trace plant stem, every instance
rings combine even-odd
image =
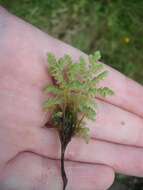
[[[68,181],[65,170],[64,163],[64,159],[65,153],[66,145],[61,142],[61,174],[63,182],[63,190],[65,190],[67,185]]]
[[[59,130],[59,136],[61,144],[61,174],[63,182],[63,190],[65,190],[67,185],[68,181],[65,170],[64,165],[64,160],[65,152],[66,148],[74,134],[75,128],[76,124],[75,126],[76,119],[75,114],[72,113],[69,109],[69,107],[66,107],[65,114],[65,115],[62,121],[62,126],[63,126],[61,130]]]

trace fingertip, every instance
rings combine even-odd
[[[89,164],[66,162],[66,167],[67,175],[69,180],[68,183],[67,190],[77,190],[75,189],[82,190],[107,190],[113,183],[115,177],[114,170],[111,168],[107,166],[95,164]]]
[[[111,186],[113,183],[115,179],[115,174],[114,170],[110,167],[106,166],[103,166],[103,172],[99,174],[102,174],[103,176],[99,178],[102,178],[103,182],[103,186],[104,185],[102,189],[103,190],[107,190],[110,186],[111,188]]]

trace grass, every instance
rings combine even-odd
[[[87,53],[91,53],[98,49],[102,52],[103,58],[102,58],[105,63],[115,68],[130,77],[139,82],[143,84],[143,58],[142,54],[143,44],[143,29],[142,25],[143,11],[143,1],[139,0],[138,1],[134,0],[127,1],[119,0],[82,0],[78,1],[72,0],[26,0],[0,0],[0,3],[13,13],[29,22],[52,35],[82,50]]]
[[[11,0],[13,1],[5,0],[0,0],[0,4],[6,7],[9,11],[31,23],[46,32],[78,48],[87,53],[91,53],[96,50],[100,50],[103,56],[102,60],[107,64],[113,67],[126,75],[142,84],[143,84],[143,28],[142,24],[143,12],[143,0],[132,0],[128,1],[120,0],[81,0],[77,1],[73,0]],[[141,180],[136,180],[136,184],[129,183],[133,185],[128,189],[136,189],[140,190],[138,184],[141,183]],[[127,184],[126,178],[121,176],[123,180],[117,180]],[[128,182],[133,181],[133,180],[128,178]]]

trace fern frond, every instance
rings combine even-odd
[[[55,54],[49,53],[47,54],[48,64],[51,66],[53,66],[57,64],[57,61],[55,56],[53,55]]]
[[[82,138],[87,142],[85,143],[89,143],[90,137],[90,132],[89,128],[85,127],[78,127],[75,132],[75,135]]]
[[[72,59],[70,55],[66,54],[64,56],[64,64],[67,65],[71,65],[72,63]]]
[[[97,52],[94,52],[93,56],[93,60],[96,62],[100,60],[101,59],[101,55],[100,51],[95,51]]]
[[[57,61],[54,55],[50,53],[48,55],[48,59],[49,67],[48,67],[50,75],[56,80],[56,83],[62,86],[66,85],[65,84],[64,75],[63,76],[64,62],[60,60],[62,59],[62,58]]]
[[[69,68],[67,72],[68,80],[70,82],[76,81],[78,76],[80,75],[80,73],[81,69],[79,64],[75,63],[76,64],[71,64],[70,63]]]
[[[63,90],[58,87],[54,85],[47,85],[44,89],[45,92],[47,93],[51,93],[55,95],[61,95],[63,92]]]
[[[104,71],[102,72],[95,77],[95,82],[96,84],[103,80],[107,77],[108,73],[108,71]]]
[[[43,107],[45,111],[56,107],[58,105],[59,105],[63,104],[63,100],[61,99],[55,98],[51,98],[46,101],[44,103]]]
[[[97,88],[93,87],[94,88],[89,88],[88,92],[90,96],[90,97],[94,98],[97,94]]]
[[[72,60],[70,56],[66,54],[65,53],[64,57],[59,59],[58,64],[59,68],[61,72],[64,72],[64,69],[73,62],[72,61]]]
[[[100,52],[98,51],[96,52],[92,55],[89,55],[89,59],[90,69],[90,73],[91,71],[93,75],[94,73],[94,75],[103,69],[104,66],[102,66],[104,65],[98,62],[100,60],[101,56]]]
[[[69,55],[65,55],[61,58],[57,60],[53,54],[48,53],[48,61],[49,65],[48,69],[50,76],[54,79],[54,84],[46,86],[45,92],[54,95],[50,98],[44,103],[44,110],[52,112],[51,118],[51,122],[58,131],[61,143],[61,171],[63,182],[63,189],[65,189],[67,182],[66,174],[64,167],[64,159],[65,149],[71,140],[74,135],[84,138],[88,144],[90,137],[90,132],[89,128],[85,127],[85,123],[84,119],[89,119],[95,121],[96,116],[97,104],[96,106],[95,96],[98,95],[104,97],[108,95],[112,95],[113,91],[106,87],[102,87],[100,88],[96,86],[100,81],[104,80],[107,75],[107,71],[103,71],[103,64],[99,63],[101,56],[99,50],[92,55],[89,56],[88,63],[81,56],[78,62],[74,63]]]
[[[61,111],[55,111],[52,116],[51,121],[52,119],[53,124],[56,128],[61,129],[62,125],[62,120],[63,112]]]
[[[71,91],[76,91],[80,92],[80,91],[85,89],[85,88],[84,84],[79,81],[73,81],[73,82],[66,84],[66,88],[70,90]]]
[[[80,105],[80,108],[79,106],[78,111],[84,114],[86,118],[91,120],[95,121],[96,113],[95,109],[91,106],[87,105]]]
[[[97,89],[96,88],[97,94],[98,95],[104,97],[114,95],[114,92],[110,89],[107,87],[102,87]]]
[[[69,55],[65,54],[64,57],[63,57],[58,60],[56,60],[55,56],[52,54],[48,54],[49,70],[50,73],[56,82],[56,85],[49,85],[45,88],[45,92],[50,93],[56,96],[56,97],[51,99],[46,102],[44,107],[48,110],[50,108],[56,109],[58,105],[62,111],[66,105],[70,105],[70,108],[77,112],[84,114],[86,118],[93,120],[95,120],[96,115],[96,111],[97,105],[96,106],[95,96],[98,95],[104,97],[108,95],[112,95],[113,91],[106,87],[96,88],[97,84],[101,81],[105,79],[107,75],[107,71],[102,71],[104,65],[98,62],[101,57],[99,50],[92,55],[89,56],[89,60],[88,64],[81,56],[78,62],[74,63]]]

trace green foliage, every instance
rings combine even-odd
[[[89,128],[85,127],[77,127],[76,131],[76,135],[83,138],[84,140],[85,138],[86,143],[88,143],[90,139],[90,132]]]
[[[100,73],[96,78],[97,83],[103,80],[107,77],[107,71],[103,71],[105,72]]]
[[[49,98],[48,100],[44,102],[44,108],[45,112],[47,109],[49,112],[49,109],[53,109],[54,108],[58,106],[56,105],[61,105],[63,103],[61,99],[55,98]]]
[[[51,93],[56,95],[57,94],[61,94],[62,92],[63,91],[59,88],[53,85],[49,85],[45,87],[44,91],[48,93]]]
[[[97,90],[97,94],[100,96],[104,97],[109,96],[114,94],[112,90],[106,87],[102,87],[104,88],[98,88]]]
[[[0,4],[4,5],[10,11],[20,17],[31,23],[41,29],[47,32],[53,36],[66,42],[82,50],[87,53],[92,52],[99,48],[102,52],[102,60],[107,64],[117,69],[125,74],[143,84],[143,63],[142,65],[143,59],[142,53],[143,45],[143,29],[142,25],[143,11],[143,0],[134,1],[136,0],[127,1],[121,0],[111,1],[100,0],[102,1],[89,0],[85,0],[75,1],[71,0],[67,1],[63,0],[42,0],[38,1],[32,0],[20,0],[22,1],[14,0],[11,1],[7,0],[0,0]]]
[[[143,83],[143,63],[142,65],[143,59],[142,53],[141,51],[143,47],[143,39],[139,36],[143,36],[143,27],[140,27],[142,23],[143,11],[143,1],[133,1],[135,0],[128,1],[119,0],[115,1],[89,1],[85,3],[83,9],[78,12],[78,16],[72,31],[69,35],[67,27],[64,39],[71,44],[84,51],[87,53],[92,52],[98,49],[102,50],[102,58],[106,64],[110,65],[115,68],[122,72],[128,76],[142,83]],[[75,5],[78,6],[78,3]],[[76,24],[77,22],[78,19],[78,24]]]
[[[117,69],[128,76],[134,79],[143,84],[143,58],[142,54],[143,44],[143,29],[142,25],[143,11],[143,0],[134,1],[136,0],[127,1],[121,0],[112,1],[108,1],[100,0],[102,1],[88,0],[73,1],[71,0],[67,1],[63,0],[42,0],[38,1],[32,0],[20,0],[22,1],[14,0],[11,1],[7,0],[0,0],[0,4],[6,7],[9,11],[13,13],[36,26],[46,32],[82,50],[87,53],[92,52],[99,48],[102,52],[102,60],[107,64]],[[127,187],[133,190],[142,188],[142,181],[139,181],[136,179],[131,178],[129,181],[130,185]],[[90,89],[90,93],[95,93],[96,89]],[[138,182],[137,187],[135,187],[135,182]]]
[[[57,60],[54,54],[48,53],[48,70],[50,75],[54,81],[54,85],[50,84],[45,87],[44,91],[53,96],[47,100],[44,105],[44,110],[52,110],[53,112],[52,120],[55,126],[61,130],[62,122],[61,122],[65,115],[66,108],[69,108],[72,113],[71,115],[76,115],[76,126],[75,130],[77,135],[83,137],[87,142],[89,138],[89,133],[88,135],[89,130],[83,125],[83,119],[86,118],[91,120],[95,120],[96,116],[96,112],[97,104],[96,106],[95,96],[98,95],[105,97],[108,95],[113,95],[113,91],[106,87],[97,88],[97,84],[101,81],[104,80],[107,75],[107,71],[103,71],[103,64],[100,63],[99,60],[101,56],[99,50],[92,55],[89,56],[88,62],[86,62],[81,56],[78,62],[73,62],[69,55],[65,55],[61,58]]]

